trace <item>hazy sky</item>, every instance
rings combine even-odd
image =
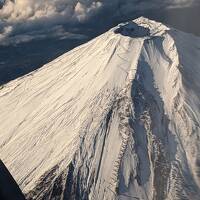
[[[71,25],[77,24],[77,28],[80,23],[90,23],[94,16],[98,15],[100,13],[104,16],[104,10],[110,9],[111,11],[113,8],[113,15],[119,15],[119,17],[122,12],[124,15],[135,12],[147,10],[161,8],[167,9],[171,9],[179,7],[188,7],[193,5],[199,2],[199,0],[108,0],[40,0],[0,0],[2,2],[4,2],[4,6],[0,10],[0,45],[4,45],[15,44],[30,41],[36,39],[42,39],[48,37],[58,37],[62,38],[73,37],[84,37],[84,35],[79,34],[75,34],[66,30],[63,26],[67,24]]]

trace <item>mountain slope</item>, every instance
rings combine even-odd
[[[12,82],[2,87],[0,91],[0,156],[26,195],[28,199],[97,199],[101,200],[120,199],[198,199],[200,192],[200,158],[199,153],[200,103],[200,85],[199,81],[200,69],[199,61],[200,55],[200,39],[144,18],[140,18],[135,21],[120,25],[95,39],[67,53],[36,71]]]

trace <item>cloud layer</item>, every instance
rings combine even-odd
[[[87,21],[89,24],[89,20],[100,11],[102,11],[107,8],[113,8],[113,13],[118,14],[119,10],[114,10],[119,8],[121,12],[126,13],[149,9],[164,8],[170,8],[191,6],[199,0],[108,0],[40,0],[0,0],[0,5],[3,4],[3,6],[0,10],[0,45],[13,44],[29,41],[35,39],[41,39],[45,37],[65,37],[70,36],[68,32],[63,27],[64,25],[69,24],[78,24]]]
[[[61,26],[68,23],[75,23],[82,22],[86,20],[100,9],[102,5],[102,3],[98,1],[94,1],[90,0],[81,2],[76,0],[12,0],[6,0],[4,5],[0,11],[0,44],[6,44],[24,42],[34,39],[40,39],[44,37],[55,37],[57,36],[62,37],[66,37],[66,35],[69,35]],[[48,34],[52,32],[55,34]]]
[[[5,1],[4,5],[0,13],[0,18],[5,20],[8,22],[18,22],[22,20],[36,20],[42,18],[49,18],[47,17],[54,18],[61,18],[65,17],[66,19],[67,20],[75,18],[84,19],[89,15],[94,12],[101,7],[102,3],[99,1],[87,0],[89,1],[68,0],[9,0]]]

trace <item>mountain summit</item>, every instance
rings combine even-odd
[[[200,38],[187,34],[151,20],[142,17],[133,21],[119,25],[104,34],[81,46],[63,55],[39,69],[25,76],[15,80],[1,87],[0,92],[0,156],[26,195],[27,199],[100,200],[122,199],[159,200],[169,199],[174,200],[188,199],[197,200],[200,194],[200,84]]]

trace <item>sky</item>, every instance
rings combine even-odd
[[[94,23],[94,18],[97,16],[105,16],[108,9],[112,16],[107,16],[111,18],[124,15],[128,15],[135,12],[154,9],[172,9],[180,7],[189,7],[197,4],[200,0],[108,0],[38,0],[0,0],[0,1],[3,6],[0,10],[0,45],[13,45],[34,40],[41,40],[45,38],[81,38],[88,37],[83,34],[78,33],[73,29],[78,29],[81,24],[86,24]],[[71,27],[69,31],[65,26]]]

